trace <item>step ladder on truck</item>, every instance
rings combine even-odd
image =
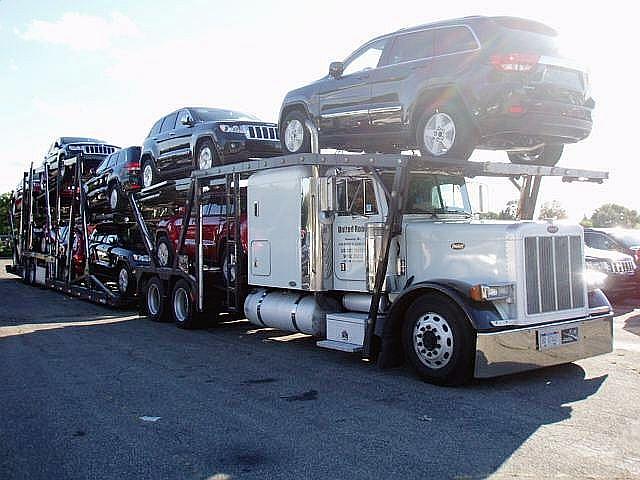
[[[385,368],[409,361],[424,380],[439,384],[463,384],[473,377],[489,377],[582,359],[612,351],[612,311],[606,298],[585,276],[582,229],[577,225],[531,222],[496,223],[471,221],[465,178],[498,177],[509,179],[520,191],[520,219],[532,219],[542,177],[560,177],[565,181],[603,182],[609,176],[606,172],[516,164],[428,159],[419,156],[370,154],[354,155],[305,153],[224,165],[193,172],[190,179],[163,182],[129,195],[133,212],[144,238],[151,265],[137,270],[141,309],[154,320],[172,319],[182,328],[219,320],[223,313],[245,317],[253,324],[315,336],[320,347],[359,354]],[[157,261],[154,239],[144,212],[163,202],[185,205],[178,244],[172,265],[160,267]],[[203,213],[212,195],[223,190],[227,200],[227,227],[223,241],[226,253],[222,265],[210,265],[204,252]],[[195,255],[191,262],[184,249],[190,225],[194,228]],[[312,149],[317,152],[317,138],[312,133]]]

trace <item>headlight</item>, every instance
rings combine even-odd
[[[602,260],[586,260],[586,266],[588,270],[592,270],[607,273],[612,272],[612,267],[610,262]]]
[[[67,148],[70,150],[76,151],[80,151],[83,150],[83,146],[77,145],[71,145]]]
[[[222,132],[226,133],[230,133],[245,134],[243,126],[235,125],[220,124],[219,127]]]
[[[150,260],[148,255],[143,255],[133,254],[133,257],[134,261],[142,263],[149,263]]]
[[[505,300],[508,304],[515,300],[515,284],[505,283],[507,284],[499,284],[487,285],[481,284],[473,286],[470,290],[470,297],[475,301],[488,301]]]

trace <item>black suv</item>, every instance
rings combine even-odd
[[[402,150],[419,148],[424,156],[467,159],[475,148],[506,150],[512,162],[553,165],[559,160],[565,143],[577,142],[588,136],[592,128],[591,112],[595,104],[589,94],[588,79],[584,69],[559,56],[555,30],[540,23],[513,17],[468,17],[405,29],[373,39],[354,52],[343,62],[331,62],[328,76],[285,95],[279,118],[283,148],[286,153],[310,151],[310,135],[304,124],[309,119],[317,130],[321,147],[349,150],[392,153]]]
[[[604,250],[615,250],[626,254],[632,256],[636,264],[640,265],[640,230],[634,229],[612,228],[584,228],[584,238],[585,244],[589,247]]]
[[[133,146],[118,151],[111,154],[98,166],[93,175],[86,183],[87,199],[91,207],[98,207],[107,203],[112,211],[117,211],[127,207],[126,194],[133,190],[141,189],[140,162],[141,147]]]
[[[108,144],[104,141],[91,138],[79,137],[59,137],[53,142],[45,156],[45,162],[49,164],[49,168],[51,172],[57,170],[60,161],[65,159],[73,157],[81,153],[84,159],[89,161],[85,165],[90,168],[94,168],[108,155],[119,149],[119,147]]]
[[[92,273],[105,282],[114,282],[121,294],[135,294],[135,271],[138,266],[149,264],[149,257],[145,252],[145,248],[141,237],[135,225],[121,224],[98,224],[89,237],[89,260]]]
[[[143,186],[147,187],[163,179],[176,178],[187,175],[194,169],[206,169],[216,165],[247,160],[251,157],[264,157],[280,155],[281,151],[277,125],[263,122],[254,116],[231,110],[208,108],[183,108],[163,117],[154,124],[143,144],[141,157]]]

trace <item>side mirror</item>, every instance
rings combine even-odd
[[[320,177],[318,187],[320,203],[320,210],[327,213],[334,212],[336,209],[336,182],[335,177]]]
[[[193,125],[193,121],[191,118],[187,117],[183,117],[180,122],[181,122],[182,125],[187,126],[191,126]]]
[[[331,62],[329,69],[329,75],[334,78],[340,78],[342,75],[344,70],[344,66],[343,62],[337,61],[335,62]]]

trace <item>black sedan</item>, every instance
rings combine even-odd
[[[281,153],[277,124],[263,122],[254,116],[231,110],[208,108],[184,108],[166,115],[154,124],[143,144],[141,156],[143,186],[147,187],[162,180],[187,176],[193,169],[206,169],[218,165],[243,161],[251,158],[276,156]]]

